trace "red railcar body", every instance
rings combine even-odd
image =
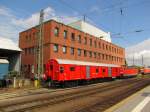
[[[50,59],[46,65],[46,70],[45,74],[48,80],[49,79],[50,79],[54,81],[61,82],[67,81],[84,80],[89,80],[105,78],[114,78],[124,76],[134,76],[138,74],[138,69],[132,68],[125,68],[117,65],[111,64],[105,64],[89,62],[77,61],[72,60],[56,59]]]
[[[128,76],[136,76],[139,72],[140,71],[136,68],[124,68],[123,73],[124,78],[126,76],[130,77]]]
[[[144,68],[143,71],[144,74],[150,74],[150,68]]]

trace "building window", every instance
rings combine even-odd
[[[101,59],[101,54],[99,52],[98,55],[99,59]]]
[[[109,51],[111,51],[111,46],[109,46]]]
[[[109,55],[109,59],[111,62],[111,55]]]
[[[90,46],[92,46],[92,39],[90,39]]]
[[[64,54],[67,53],[67,48],[68,47],[64,46],[62,48]]]
[[[70,50],[72,51],[70,51],[73,56],[74,52],[74,48],[71,47]]]
[[[67,37],[67,32],[68,31],[64,30],[64,39],[68,38]]]
[[[56,27],[54,30],[54,35],[57,36],[59,35],[59,29]]]
[[[103,51],[105,48],[105,46],[103,42]]]
[[[71,40],[74,41],[75,41],[75,33],[71,33]]]
[[[58,44],[54,44],[53,48],[54,52],[58,52]]]
[[[84,56],[87,56],[87,52],[88,51],[84,50]]]
[[[96,52],[94,52],[94,58],[96,58]]]
[[[78,56],[81,56],[81,49],[78,49]]]
[[[99,41],[99,48],[101,48],[101,43]]]
[[[87,44],[87,37],[84,37],[84,44]]]
[[[108,50],[108,45],[106,45],[106,50]]]
[[[92,57],[92,53],[93,52],[89,51],[89,57]]]
[[[98,42],[94,41],[95,49],[97,47],[97,43]]]
[[[106,55],[106,60],[108,60],[108,55]]]
[[[102,54],[102,58],[104,61],[104,54]]]
[[[78,42],[81,43],[81,37],[82,36],[78,35]]]

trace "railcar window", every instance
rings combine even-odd
[[[50,65],[50,70],[53,70],[53,65]]]
[[[75,71],[75,67],[70,67],[70,71]]]
[[[99,73],[99,69],[97,67],[96,72],[97,73]]]
[[[105,71],[105,69],[103,69],[103,74]]]
[[[60,73],[64,73],[64,67],[60,67]]]

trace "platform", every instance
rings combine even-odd
[[[129,97],[119,103],[105,111],[106,112],[150,112],[150,86],[149,86],[145,88]]]

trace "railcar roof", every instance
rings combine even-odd
[[[60,59],[56,59],[56,61],[60,64],[69,64],[80,65],[84,65],[97,66],[101,66],[114,67],[121,67],[119,65],[111,64],[97,63],[92,62],[78,61],[72,60]]]

